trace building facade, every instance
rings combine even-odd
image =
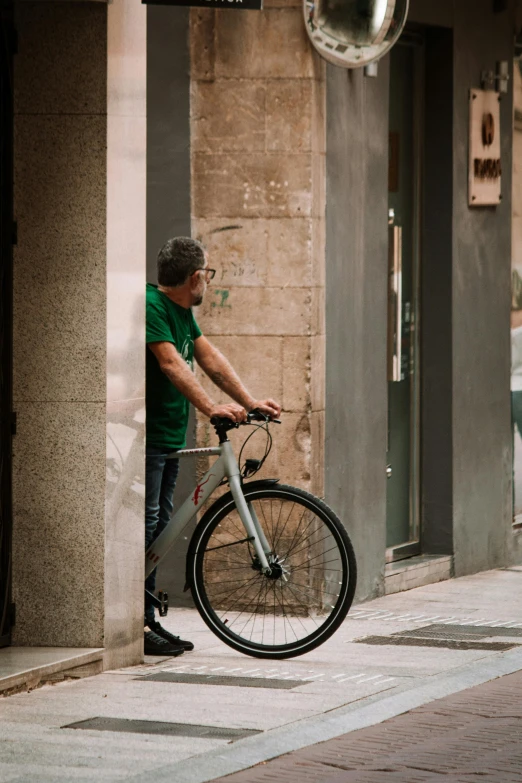
[[[11,463],[4,435],[2,535],[12,527],[12,568],[7,572],[17,616],[9,634],[14,645],[104,648],[104,666],[132,664],[141,657],[143,583],[144,339],[144,281],[155,279],[155,254],[168,236],[190,234],[205,242],[218,274],[197,317],[205,333],[225,352],[256,396],[270,395],[282,400],[283,417],[265,473],[325,496],[353,538],[359,566],[359,601],[426,580],[506,566],[521,560],[519,532],[513,525],[513,434],[510,398],[510,332],[513,202],[514,141],[513,114],[515,38],[522,22],[515,0],[412,0],[406,33],[374,75],[328,66],[309,45],[299,0],[267,0],[263,11],[186,9],[119,0],[104,2],[20,0],[4,13],[19,39],[12,61],[12,123],[13,195],[2,185],[3,213],[17,220],[17,240],[13,250],[12,316],[8,300],[1,311],[13,334],[12,410],[17,413]],[[498,63],[507,63],[510,77],[500,102],[502,201],[495,207],[469,206],[470,90],[495,87]],[[185,540],[163,565],[160,579],[179,604],[189,600],[183,592]],[[193,419],[190,435],[203,446],[212,438],[207,421]],[[180,480],[179,497],[202,465],[186,466]],[[8,270],[11,246],[2,239],[3,269]]]

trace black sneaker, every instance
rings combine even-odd
[[[185,651],[191,651],[194,649],[194,645],[191,641],[184,640],[179,637],[172,634],[162,627],[159,622],[156,621],[149,623],[149,627],[154,633],[173,646],[180,647]]]
[[[184,648],[180,645],[171,643],[162,637],[152,631],[144,632],[144,655],[161,656],[169,656],[176,657],[184,653]]]

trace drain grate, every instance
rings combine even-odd
[[[484,626],[475,626],[452,624],[433,624],[428,626],[398,632],[393,635],[400,636],[413,636],[417,638],[440,638],[460,640],[465,641],[474,638],[509,637],[517,638],[522,637],[522,628],[515,628]]]
[[[135,679],[142,681],[149,681],[178,683],[198,685],[216,685],[238,687],[243,687],[277,689],[292,689],[305,683],[301,680],[258,678],[250,677],[210,675],[169,672],[160,672],[136,678]]]
[[[424,638],[416,636],[392,635],[390,636],[371,636],[354,640],[357,643],[371,645],[407,646],[426,647],[432,647],[456,650],[474,650],[505,651],[517,646],[519,646],[515,643],[503,642],[488,642],[446,638]]]
[[[262,733],[261,731],[256,730],[173,723],[157,721],[139,720],[103,717],[96,717],[60,727],[66,729],[80,729],[117,732],[162,735],[234,741]]]

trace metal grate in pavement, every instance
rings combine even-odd
[[[219,676],[248,677],[249,681],[253,680],[266,681],[276,680],[293,681],[302,686],[312,682],[334,683],[338,685],[347,683],[348,687],[364,685],[370,682],[376,687],[385,684],[391,687],[389,683],[397,679],[386,672],[377,674],[374,669],[358,672],[352,669],[345,671],[336,669],[332,671],[308,670],[298,663],[286,661],[286,666],[278,666],[274,668],[269,662],[265,664],[259,661],[261,665],[253,668],[249,665],[232,667],[216,666],[209,664],[173,663],[162,661],[160,663],[138,667],[133,667],[131,673],[135,675],[135,679],[157,673],[196,674],[200,676]],[[261,684],[253,687],[268,687]],[[121,671],[129,672],[128,668]]]
[[[446,624],[435,624],[399,632],[393,635],[400,636],[414,636],[418,638],[442,638],[460,640],[464,641],[473,638],[480,638],[503,637],[517,638],[522,637],[522,629],[518,628],[493,627],[489,626],[472,626],[456,624],[452,625]]]
[[[439,638],[424,638],[416,636],[401,635],[379,636],[370,636],[361,638],[354,640],[355,643],[373,645],[405,646],[418,647],[430,647],[443,648],[455,650],[476,650],[499,651],[505,651],[517,646],[519,646],[515,643],[503,642],[487,642],[457,639]]]
[[[162,735],[234,741],[261,733],[261,731],[248,729],[219,727],[143,720],[103,717],[96,717],[60,727],[66,729],[77,729],[131,733]]]
[[[208,674],[193,674],[163,671],[140,677],[134,679],[141,681],[149,681],[179,683],[197,685],[211,685],[241,687],[277,689],[292,689],[305,683],[301,680],[277,679],[214,675]]]

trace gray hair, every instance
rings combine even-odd
[[[199,241],[186,237],[176,237],[168,240],[159,252],[157,261],[158,275],[158,283],[163,286],[176,287],[184,284],[190,275],[205,265],[205,248]]]

